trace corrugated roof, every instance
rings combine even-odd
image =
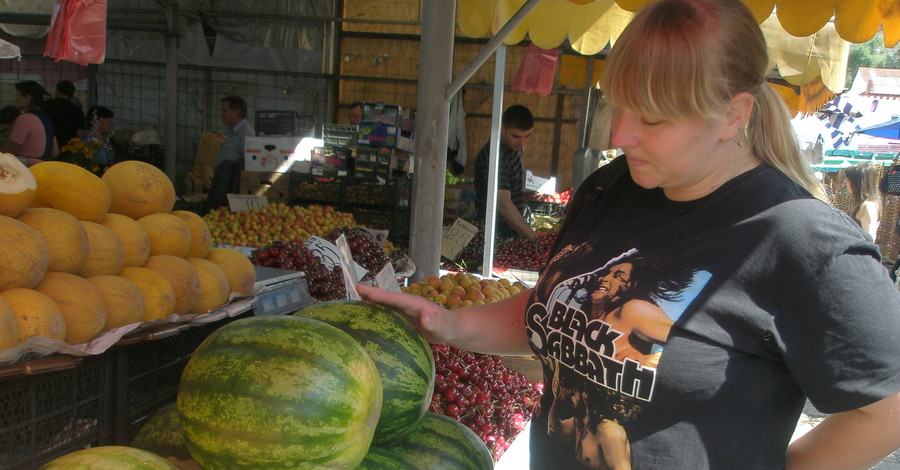
[[[866,83],[865,91],[860,94],[872,96],[875,95],[881,96],[900,97],[900,70],[894,69],[859,67],[859,77],[863,79]]]

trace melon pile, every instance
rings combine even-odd
[[[156,167],[140,161],[124,161],[110,167],[101,178],[73,164],[56,161],[43,162],[28,168],[12,155],[0,154],[0,349],[10,348],[39,335],[73,344],[88,342],[105,331],[130,324],[164,318],[172,314],[205,313],[223,306],[231,293],[250,295],[255,282],[255,272],[250,261],[237,250],[212,247],[210,231],[202,217],[189,211],[174,211],[175,189],[168,177]]]

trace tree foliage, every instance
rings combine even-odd
[[[885,48],[883,35],[880,30],[874,37],[865,43],[851,44],[848,59],[848,66],[845,87],[848,88],[851,86],[859,67],[886,68],[900,69],[900,46],[891,48]]]

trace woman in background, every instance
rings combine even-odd
[[[14,84],[18,93],[16,99],[16,107],[23,113],[15,119],[9,137],[0,147],[0,151],[13,154],[25,158],[26,165],[30,166],[43,161],[51,160],[57,157],[59,153],[59,149],[55,136],[55,132],[49,117],[41,111],[45,100],[51,95],[38,83],[34,81],[24,81]]]
[[[864,162],[855,164],[845,169],[845,181],[851,197],[849,214],[875,242],[882,214],[882,203],[878,188],[878,182],[877,167],[872,163]]]
[[[111,141],[114,134],[111,124],[114,113],[108,108],[101,106],[93,106],[86,112],[87,120],[87,128],[82,140],[84,142],[96,149],[95,156],[95,160],[101,171],[115,163],[115,156]]]

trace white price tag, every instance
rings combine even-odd
[[[336,245],[330,241],[320,237],[312,236],[304,243],[323,264],[327,269],[331,269],[335,266],[339,266],[341,263],[340,253]]]
[[[392,263],[388,262],[382,270],[375,276],[374,283],[377,286],[391,292],[401,292]]]
[[[252,195],[230,194],[226,194],[231,212],[248,211],[254,209],[260,209],[268,205],[268,201],[266,195]]]
[[[441,242],[441,255],[451,260],[456,260],[461,252],[469,243],[476,234],[478,230],[476,226],[458,217]]]
[[[368,235],[372,239],[380,245],[383,245],[389,234],[389,230],[379,230],[363,227],[359,227],[359,229]]]

